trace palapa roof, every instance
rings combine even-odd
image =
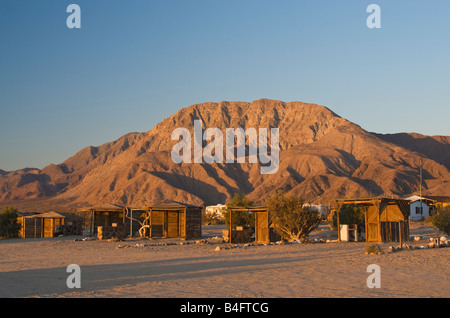
[[[48,212],[34,214],[30,214],[30,215],[23,214],[23,217],[28,218],[57,218],[76,217],[75,215],[71,214],[63,213],[52,211]]]
[[[411,202],[415,202],[420,200],[421,198],[422,200],[423,201],[427,202],[432,203],[436,201],[428,197],[423,197],[422,195],[422,197],[415,195],[407,198],[405,199]]]
[[[397,199],[385,197],[366,197],[364,198],[343,199],[337,199],[336,198],[335,203],[348,204],[371,205],[375,202],[379,203],[381,202],[394,203],[394,204],[400,202],[406,202],[409,200],[403,199]]]
[[[265,212],[269,209],[265,206],[227,206],[225,207],[233,211],[244,212],[244,211],[253,212]]]
[[[148,208],[155,209],[175,209],[194,208],[203,208],[200,206],[198,206],[186,203],[176,201],[168,200],[162,200],[148,207]]]
[[[108,212],[121,211],[125,209],[125,207],[123,206],[118,205],[109,203],[104,204],[95,206],[94,206],[78,209],[79,212],[94,211],[103,211]]]
[[[353,204],[363,206],[378,206],[380,214],[388,205],[397,205],[405,218],[406,218],[410,215],[409,201],[404,199],[398,199],[383,197],[370,197],[368,198],[342,199],[337,199],[332,206],[333,209],[337,209],[339,211],[342,206],[348,204]]]

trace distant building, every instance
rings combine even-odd
[[[222,204],[216,204],[218,205],[206,206],[205,211],[206,216],[211,219],[220,220],[223,218],[223,213],[225,208],[226,210],[226,205]]]
[[[427,199],[423,197],[422,196],[422,201],[420,197],[420,196],[415,195],[410,197],[406,198],[406,200],[410,201],[410,214],[409,219],[412,221],[420,221],[426,219],[430,214],[430,208],[433,204],[433,201]]]
[[[426,198],[430,200],[434,201],[434,204],[432,204],[436,207],[443,207],[450,206],[450,196],[428,196],[427,194]]]
[[[420,196],[415,195],[410,197],[406,198],[406,200],[410,201],[410,221],[418,221],[426,219],[436,208],[441,207],[450,206],[450,197],[446,196],[422,196],[422,201]]]

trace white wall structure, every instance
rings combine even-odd
[[[205,214],[212,218],[219,219],[223,218],[223,212],[226,207],[226,205],[222,204],[219,204],[211,206],[206,206],[205,210]]]
[[[420,196],[413,196],[405,199],[410,201],[410,220],[413,221],[418,221],[426,219],[430,214],[430,208],[428,204],[427,205],[428,200],[426,198],[422,197],[422,203],[420,200]]]

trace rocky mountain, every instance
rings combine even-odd
[[[36,211],[54,208],[70,210],[80,206],[110,203],[132,206],[141,206],[162,199],[168,199],[196,204],[210,204],[223,203],[236,192],[243,193],[256,202],[262,203],[277,190],[285,190],[310,202],[326,204],[335,199],[368,196],[390,196],[401,197],[417,192],[419,185],[419,166],[423,165],[423,192],[432,195],[450,195],[450,136],[425,136],[417,134],[396,134],[384,135],[369,132],[320,105],[262,99],[251,102],[228,102],[196,104],[182,109],[159,123],[150,131],[143,133],[130,133],[116,140],[97,147],[87,147],[62,163],[48,166],[42,169],[24,169],[10,172],[0,171],[0,205],[11,205]],[[225,137],[226,128],[279,128],[279,170],[273,174],[261,174],[260,163],[250,163],[248,159],[243,163],[174,163],[171,157],[171,150],[179,141],[170,139],[174,128],[187,128],[194,140],[194,123],[196,119],[201,121],[203,128],[218,128]],[[210,141],[203,141],[204,147]]]

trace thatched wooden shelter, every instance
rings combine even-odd
[[[104,205],[95,206],[79,209],[77,210],[77,214],[83,218],[83,229],[89,229],[89,235],[91,236],[97,233],[98,226],[111,226],[115,223],[117,224],[121,224],[126,222],[126,207],[114,204],[102,204]]]
[[[255,242],[260,243],[267,243],[275,241],[280,239],[279,235],[275,232],[273,227],[271,225],[268,208],[264,206],[235,207],[227,206],[227,208],[229,211],[229,222],[230,226],[228,234],[228,242],[233,244],[234,237],[233,232],[237,230],[232,228],[231,223],[232,225],[233,216],[237,213],[250,213],[254,214],[255,226]]]
[[[201,238],[202,234],[201,220],[202,208],[203,207],[169,200],[165,200],[149,206],[139,209],[131,209],[131,213],[136,211],[140,212],[143,211],[147,214],[146,221],[149,231],[146,232],[146,236],[153,238],[158,237],[168,237],[190,239]]]
[[[365,198],[361,199],[348,199],[336,200],[332,208],[332,212],[337,213],[337,219],[338,237],[340,241],[340,234],[339,213],[343,205],[348,204],[355,204],[363,207],[365,215],[365,230],[367,242],[403,242],[409,240],[409,215],[410,213],[409,202],[406,200],[387,198]]]
[[[28,214],[23,213],[19,213],[18,223],[22,225],[18,235],[23,238],[36,238],[53,237],[60,234],[65,235],[81,235],[82,222],[81,218],[77,217],[76,215],[57,212],[52,212]]]

